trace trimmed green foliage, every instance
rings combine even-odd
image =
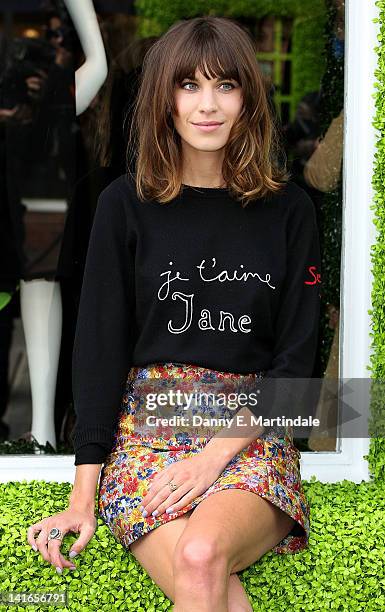
[[[306,550],[293,554],[278,555],[270,551],[257,562],[239,574],[255,610],[259,612],[294,612],[334,610],[350,612],[373,612],[385,609],[385,506],[384,485],[364,482],[357,484],[345,481],[334,484],[323,484],[313,479],[309,482],[303,481],[304,490],[311,507],[311,530],[309,546]],[[31,524],[65,509],[71,488],[71,483],[53,483],[41,481],[0,484],[0,503],[2,510],[0,518],[0,578],[3,591],[35,592],[68,591],[69,607],[60,610],[107,612],[114,610],[153,612],[172,609],[172,604],[137,561],[114,537],[100,517],[95,534],[86,547],[74,560],[77,569],[73,571],[64,569],[62,576],[36,552],[31,549],[26,539],[26,531]],[[66,535],[61,549],[65,557],[77,537],[72,533]],[[26,608],[37,612],[47,608],[36,606]],[[13,611],[26,609],[14,606]]]
[[[138,35],[142,37],[155,36],[160,36],[176,21],[202,15],[215,15],[236,19],[240,17],[253,20],[269,15],[293,18],[292,49],[293,60],[292,71],[292,86],[293,105],[294,109],[302,97],[307,93],[318,90],[321,77],[324,71],[324,59],[323,54],[326,13],[324,0],[221,0],[211,1],[199,0],[189,3],[180,0],[176,0],[166,3],[162,0],[136,0],[135,4],[137,13],[140,17]]]
[[[374,21],[380,24],[378,38],[378,45],[374,48],[379,58],[375,72],[376,81],[375,86],[376,91],[373,95],[376,109],[373,125],[377,131],[376,149],[372,182],[374,193],[374,201],[371,207],[374,217],[374,222],[377,232],[376,242],[371,249],[371,254],[373,281],[371,296],[372,307],[369,311],[371,322],[372,351],[368,368],[371,378],[381,380],[385,379],[385,277],[384,273],[385,265],[385,184],[384,172],[385,164],[385,47],[385,0],[377,0],[376,5],[379,9],[379,19]],[[385,482],[385,440],[381,438],[372,438],[369,453],[369,462],[370,468],[376,480]],[[374,397],[371,406],[372,419],[378,424],[384,423],[384,402],[383,397]]]

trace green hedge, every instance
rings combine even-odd
[[[340,274],[342,243],[342,208],[343,204],[342,181],[342,170],[336,190],[322,194],[322,205],[320,209],[320,222],[322,230],[320,235],[322,259],[321,263],[322,275],[322,292],[320,326],[320,343],[321,350],[320,359],[323,372],[327,366],[335,331],[329,328],[329,318],[325,315],[328,304],[340,305]],[[320,100],[321,114],[321,134],[324,136],[334,117],[338,116],[344,104],[344,58],[336,58],[333,52],[331,35],[334,25],[337,11],[334,0],[325,0],[327,11],[327,20],[324,37],[326,66],[321,82],[321,96]]]
[[[369,312],[371,316],[371,322],[372,352],[368,368],[371,372],[371,378],[379,380],[385,379],[385,311],[384,307],[385,287],[385,278],[384,274],[385,264],[385,181],[384,173],[385,163],[385,20],[385,0],[377,0],[376,5],[379,9],[379,20],[380,25],[376,49],[378,60],[375,76],[376,80],[374,93],[376,110],[373,126],[377,129],[376,151],[372,181],[374,192],[374,201],[371,207],[377,232],[377,240],[371,251],[373,282],[371,297],[372,308]],[[371,471],[377,481],[385,482],[385,440],[381,438],[373,438],[370,445],[369,456],[369,463]],[[374,421],[379,424],[384,422],[384,404],[383,397],[375,397],[371,405],[371,416]]]
[[[162,0],[135,0],[136,13],[140,16],[138,35],[142,37],[158,36],[165,32],[175,21],[184,18],[190,18],[201,15],[214,15],[232,18],[257,19],[272,14],[278,17],[293,17],[292,50],[293,59],[292,78],[293,107],[296,107],[301,98],[307,93],[318,90],[321,77],[325,67],[325,61],[323,56],[326,15],[325,0],[213,0],[209,2],[205,0],[195,0],[189,3],[181,0],[171,0],[167,3]]]
[[[297,553],[278,555],[270,551],[257,562],[239,574],[255,610],[259,612],[303,612],[333,610],[352,612],[378,612],[385,609],[385,506],[384,485],[364,482],[357,484],[346,481],[336,484],[324,484],[311,480],[302,484],[311,507],[311,532],[308,549]],[[0,579],[3,591],[35,592],[68,591],[70,606],[59,610],[74,612],[124,610],[140,610],[144,612],[155,612],[172,609],[172,604],[132,555],[120,545],[99,517],[97,531],[85,549],[74,561],[78,569],[73,571],[65,569],[61,575],[36,552],[31,549],[26,539],[26,531],[29,526],[45,517],[64,510],[71,490],[70,483],[25,482],[0,484],[0,503],[2,510],[0,518]],[[61,551],[67,559],[69,549],[77,538],[73,533],[65,536]],[[27,607],[35,611],[47,609],[42,606]],[[26,608],[14,606],[9,610],[21,610]]]

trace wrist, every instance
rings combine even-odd
[[[209,458],[211,462],[215,463],[219,467],[227,465],[235,455],[238,451],[233,449],[230,440],[228,439],[213,436],[201,452],[202,455]]]
[[[95,500],[90,500],[82,498],[76,497],[76,495],[70,495],[69,499],[68,508],[69,510],[83,512],[90,513],[94,514],[95,510]]]

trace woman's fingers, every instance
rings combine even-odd
[[[50,563],[50,555],[47,547],[48,535],[49,531],[48,527],[43,527],[40,532],[38,536],[35,540],[35,543],[39,551],[44,559],[45,560]]]
[[[61,554],[60,549],[62,542],[56,539],[51,539],[47,545],[50,559],[50,563],[58,570],[59,569],[75,567],[74,563],[69,561]]]
[[[71,547],[69,554],[71,555],[71,552],[75,552],[78,554],[85,548],[92,537],[95,531],[96,525],[96,516],[95,518],[95,525],[89,524],[82,524],[79,528],[80,534],[78,538]],[[72,558],[76,555],[73,555],[69,558]]]
[[[71,551],[81,552],[84,549],[96,530],[97,521],[95,515],[81,514],[75,515],[67,511],[47,518],[29,527],[27,531],[27,539],[32,548],[40,552],[45,561],[53,565],[60,574],[64,568],[74,568],[76,567],[72,560],[72,556],[68,561],[62,554],[60,549],[63,540],[53,539],[48,541],[48,537],[50,530],[54,527],[59,528],[64,537],[70,531],[74,533],[80,533],[80,535],[71,548]],[[35,538],[36,532],[39,535]]]
[[[168,515],[178,511],[186,506],[194,500],[199,494],[197,490],[194,487],[187,490],[183,496],[179,496],[179,498],[172,502],[172,498],[166,501],[168,502],[163,504],[158,508],[160,514],[162,514],[168,510],[169,510]]]
[[[151,513],[154,516],[162,514],[166,509],[174,504],[181,499],[181,497],[190,492],[194,485],[186,482],[177,487],[176,491],[172,492],[166,483],[153,498],[142,506],[147,513],[143,515],[148,517]],[[155,515],[152,512],[157,511]]]
[[[37,550],[36,542],[35,541],[35,537],[34,537],[36,533],[40,532],[43,526],[42,523],[37,523],[35,524],[30,526],[27,531],[27,540],[31,547],[35,550]]]
[[[151,515],[156,516],[163,513],[166,509],[181,498],[185,493],[190,491],[194,486],[192,477],[193,475],[192,471],[186,463],[182,461],[164,467],[151,481],[151,490],[146,493],[142,500],[142,504],[139,509],[145,517]],[[169,484],[170,481],[178,487],[176,491],[171,491]]]

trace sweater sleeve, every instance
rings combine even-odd
[[[123,195],[116,186],[110,185],[99,196],[88,247],[79,306],[72,359],[72,384],[76,420],[72,435],[72,439],[75,452],[75,465],[87,463],[103,463],[112,446],[120,407],[132,353],[132,343],[134,275],[134,257],[130,254],[126,212],[123,205]]]
[[[287,222],[286,272],[279,299],[275,322],[273,357],[270,366],[265,373],[265,379],[261,388],[260,404],[257,409],[270,418],[278,416],[296,416],[296,407],[294,399],[299,400],[307,384],[305,379],[309,379],[313,372],[318,340],[320,308],[321,259],[319,237],[314,204],[304,189],[296,185]],[[293,378],[301,378],[303,381],[289,381]]]

